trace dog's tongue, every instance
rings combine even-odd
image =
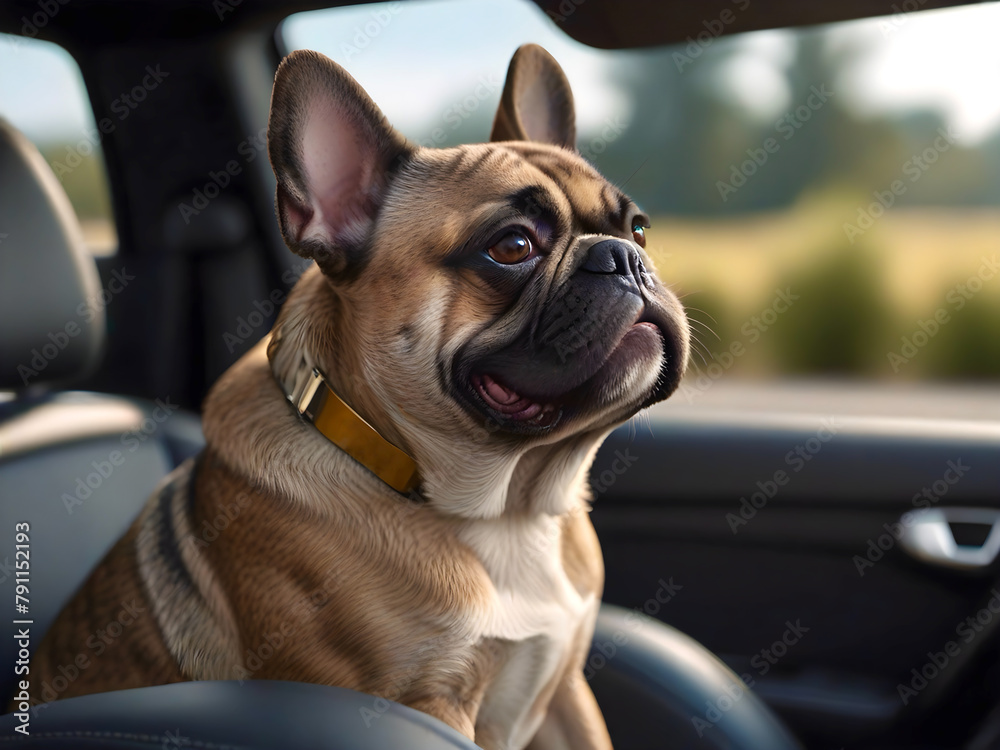
[[[513,390],[501,384],[488,375],[481,375],[476,382],[477,388],[484,400],[494,409],[506,415],[518,418],[529,418],[537,413],[542,407],[529,399],[521,396]],[[533,409],[532,413],[522,415],[521,412]]]
[[[517,393],[499,383],[489,376],[484,374],[481,379],[482,386],[486,393],[496,404],[509,405],[523,399]]]
[[[522,396],[512,389],[498,382],[490,376],[486,374],[474,377],[474,384],[479,394],[491,408],[513,419],[520,420],[532,420],[537,418],[543,422],[547,422],[549,416],[555,415],[556,411],[555,407],[551,405],[543,405]]]

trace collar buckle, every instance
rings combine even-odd
[[[407,454],[384,438],[334,392],[323,374],[318,368],[310,366],[305,357],[297,352],[294,366],[282,377],[274,371],[274,362],[281,343],[280,329],[272,332],[267,347],[267,355],[275,378],[287,399],[298,414],[312,425],[331,442],[398,492],[405,494],[416,488],[419,481],[416,462]]]

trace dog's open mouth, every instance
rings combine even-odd
[[[580,372],[565,372],[566,391],[551,382],[545,393],[517,383],[522,379],[521,372],[513,370],[504,375],[489,366],[489,358],[480,363],[481,367],[473,367],[466,381],[472,403],[487,414],[493,424],[505,431],[523,434],[539,434],[550,431],[562,422],[602,400],[602,395],[621,374],[622,368],[641,359],[652,360],[658,352],[663,354],[662,367],[671,358],[672,347],[668,346],[669,336],[659,324],[643,316],[626,329],[616,344],[603,354],[580,382]],[[651,395],[649,403],[660,398]]]
[[[561,408],[553,403],[540,403],[518,393],[511,388],[502,384],[489,375],[473,375],[472,384],[475,391],[488,407],[512,422],[519,422],[528,426],[545,428],[553,426],[561,417]]]

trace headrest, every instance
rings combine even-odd
[[[102,350],[105,328],[104,310],[100,302],[100,282],[95,262],[85,249],[81,228],[62,186],[33,143],[0,117],[0,390],[23,390],[32,386],[57,384],[82,376],[95,366]]]

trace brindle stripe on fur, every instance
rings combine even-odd
[[[458,155],[457,159],[452,163],[451,168],[455,175],[462,179],[474,179],[481,174],[489,161],[497,156],[496,152],[485,151],[480,153],[461,151]]]
[[[155,509],[151,514],[160,522],[151,527],[150,537],[155,549],[154,553],[159,562],[162,573],[170,578],[170,585],[180,589],[193,589],[193,582],[188,571],[183,564],[172,518],[172,508],[175,495],[182,491],[184,496],[190,496],[183,478],[177,477],[171,484],[167,485],[154,501]]]
[[[579,213],[576,219],[580,228],[587,232],[612,234],[622,232],[621,227],[615,227],[609,219],[606,212],[607,206],[602,203],[603,195],[595,196],[595,200],[587,201],[580,200],[579,191],[594,187],[588,183],[578,184],[572,180],[573,175],[568,175],[543,159],[533,158],[530,164],[554,182],[563,192],[570,203]],[[594,203],[600,204],[596,210],[592,207]]]
[[[167,648],[186,677],[197,680],[234,679],[240,675],[239,639],[214,576],[200,553],[192,530],[190,513],[193,475],[197,467],[195,460],[191,459],[180,466],[158,490],[139,519],[135,550],[140,575]]]

